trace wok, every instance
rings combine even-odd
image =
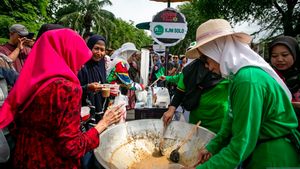
[[[158,119],[144,119],[142,120],[137,120],[124,123],[110,127],[100,135],[100,146],[94,150],[95,158],[107,169],[127,169],[132,168],[131,166],[148,158],[145,157],[155,156],[160,139],[161,134],[163,130],[163,122]],[[182,146],[179,152],[181,156],[179,163],[185,166],[189,166],[195,164],[197,161],[198,151],[201,147],[209,142],[215,135],[214,133],[202,127],[198,127],[196,132],[188,142]],[[174,150],[192,129],[194,125],[183,122],[175,121],[171,122],[166,131],[164,137],[165,141],[164,143],[165,157],[169,157],[172,150]],[[171,162],[162,168],[169,168],[168,166],[174,165]]]

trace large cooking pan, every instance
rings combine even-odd
[[[118,125],[112,127],[103,132],[100,136],[100,145],[94,152],[97,159],[105,168],[110,169],[129,169],[133,164],[145,159],[146,156],[150,156],[156,152],[161,134],[163,129],[163,124],[161,120],[157,119],[145,119],[143,120],[137,120],[128,122]],[[202,146],[206,144],[214,137],[214,133],[202,127],[199,127],[193,137],[179,150],[180,156],[180,164],[187,166],[194,164],[197,160],[198,151]],[[164,147],[165,153],[165,157],[169,157],[170,152],[176,148],[177,146],[192,129],[194,125],[183,122],[173,121],[168,127],[165,134],[165,142]]]

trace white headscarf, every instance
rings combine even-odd
[[[266,61],[260,56],[251,49],[246,43],[242,43],[233,36],[224,36],[209,42],[198,48],[204,54],[208,56],[220,64],[220,70],[223,77],[227,77],[238,72],[242,68],[248,66],[255,66],[259,67],[265,71],[276,80],[285,91],[291,101],[292,97],[290,91],[282,80]]]
[[[129,42],[122,44],[122,47],[116,50],[111,57],[111,59],[113,59],[109,64],[107,71],[107,74],[109,74],[113,68],[114,68],[117,63],[122,62],[127,69],[128,70],[130,66],[129,65],[128,61],[127,61],[134,53],[139,52],[136,48],[134,44],[130,42]]]

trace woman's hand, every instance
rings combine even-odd
[[[122,110],[124,105],[125,104],[119,104],[121,105],[113,106],[106,111],[103,117],[103,120],[107,122],[108,124],[108,126],[118,122],[120,121],[121,117],[125,112]],[[126,112],[126,109],[125,110]]]
[[[121,118],[124,113],[122,110],[122,107],[125,105],[123,104],[116,106],[112,106],[112,108],[108,109],[105,113],[103,117],[98,123],[95,127],[99,134],[103,131],[109,126],[112,124],[119,122]]]
[[[212,154],[209,152],[208,151],[206,148],[202,148],[202,150],[201,148],[198,154],[198,162],[193,166],[195,167],[200,164],[202,164],[207,161],[212,157]]]
[[[174,106],[170,106],[168,110],[163,114],[163,118],[164,126],[167,126],[171,121],[175,112],[176,108]]]
[[[99,92],[102,88],[102,87],[98,82],[94,82],[89,84],[88,83],[87,87],[89,91],[95,92]]]
[[[167,80],[166,79],[166,77],[164,76],[160,76],[160,78],[159,79],[163,81]]]
[[[202,164],[210,159],[212,155],[206,148],[202,148],[202,150],[201,148],[198,154],[198,161],[194,166],[190,167],[184,167],[181,169],[195,169],[198,165]]]

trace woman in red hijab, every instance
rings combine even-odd
[[[39,38],[28,57],[17,82],[0,110],[0,129],[5,127],[14,120],[15,128],[11,133],[16,137],[16,144],[14,156],[14,168],[28,168],[32,169],[37,168],[56,168],[61,169],[66,168],[70,169],[80,168],[80,158],[87,152],[95,148],[99,145],[99,134],[110,125],[120,120],[121,114],[119,111],[120,106],[115,107],[107,111],[102,119],[95,127],[84,133],[80,132],[80,118],[81,96],[82,92],[79,80],[77,78],[77,74],[86,61],[90,59],[92,54],[82,38],[75,32],[69,29],[59,29],[46,32]]]

